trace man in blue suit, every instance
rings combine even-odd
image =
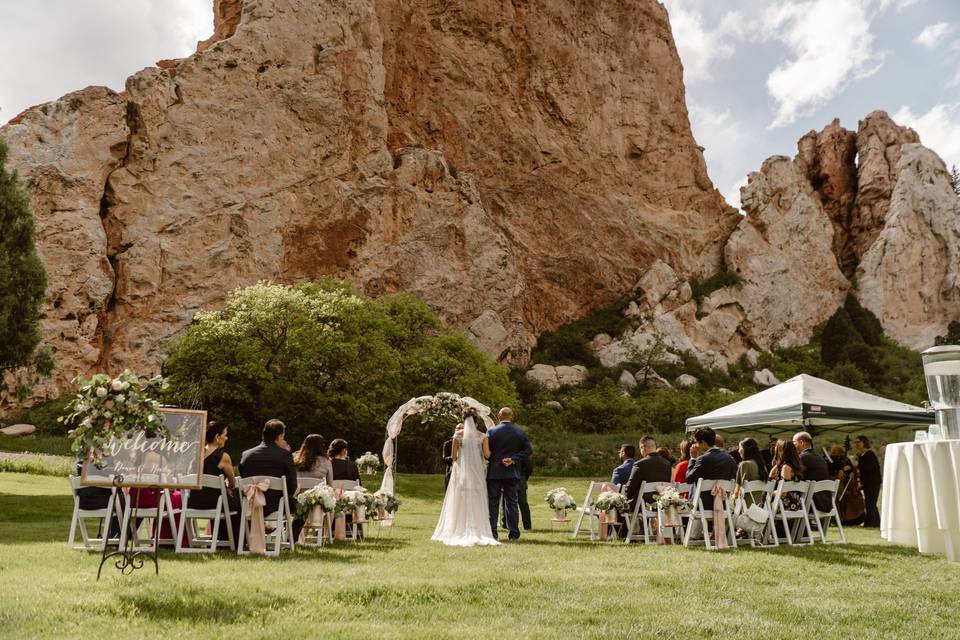
[[[716,445],[717,435],[711,428],[700,428],[695,431],[694,439],[703,453],[691,461],[686,471],[685,482],[695,486],[698,479],[711,480],[734,480],[737,470],[737,462],[725,451]],[[705,509],[709,510],[713,508],[714,499],[711,493],[706,491],[701,494],[702,503]]]
[[[635,462],[636,449],[633,445],[627,444],[623,444],[620,449],[619,453],[619,457],[621,464],[615,468],[612,474],[611,483],[622,487],[626,485],[631,475],[632,468]]]
[[[497,413],[500,423],[487,432],[490,455],[487,476],[488,502],[492,536],[497,539],[497,524],[501,500],[503,500],[509,539],[515,540],[520,538],[519,523],[518,489],[521,479],[521,465],[531,458],[533,451],[526,433],[513,423],[513,411],[505,406]]]

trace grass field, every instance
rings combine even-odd
[[[288,553],[278,560],[220,554],[215,557],[161,555],[159,577],[146,569],[127,577],[108,567],[99,583],[95,579],[99,556],[65,548],[72,503],[66,479],[0,471],[0,635],[4,638],[268,638],[684,638],[870,638],[957,638],[960,627],[960,566],[882,542],[875,531],[852,530],[847,546],[721,552],[569,540],[569,530],[552,529],[541,497],[546,489],[564,484],[582,499],[585,479],[547,479],[531,483],[535,530],[520,541],[493,548],[453,549],[428,541],[438,513],[443,480],[438,476],[399,476],[398,495],[404,500],[397,528],[361,543],[342,543],[323,549]]]

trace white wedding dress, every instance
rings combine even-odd
[[[485,470],[482,452],[482,437],[476,426],[472,417],[467,417],[464,423],[463,439],[459,451],[458,459],[453,463],[450,480],[443,502],[441,514],[432,539],[451,546],[479,546],[500,544],[492,535],[489,517]]]

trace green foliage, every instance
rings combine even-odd
[[[0,140],[0,338],[0,393],[11,393],[19,400],[24,400],[39,377],[50,374],[53,366],[50,350],[38,349],[41,336],[38,321],[40,307],[46,286],[46,273],[34,246],[34,223],[26,194],[21,187],[16,173],[7,171],[6,164],[8,149]],[[5,381],[7,373],[15,373],[12,384]]]
[[[75,468],[70,457],[57,457],[46,455],[42,456],[38,455],[34,456],[19,455],[15,456],[3,455],[0,459],[0,472],[17,473],[26,473],[36,475],[55,476],[63,478],[74,472]]]
[[[740,285],[744,279],[738,274],[734,272],[723,270],[704,280],[694,279],[690,282],[694,299],[699,307],[702,300],[714,292],[722,288]]]
[[[846,360],[847,351],[855,344],[864,344],[864,339],[853,324],[848,313],[844,308],[840,308],[826,323],[821,340],[820,358],[823,363],[829,365],[834,365]]]
[[[855,295],[849,294],[846,299],[843,307],[849,317],[852,324],[859,334],[865,344],[872,346],[879,346],[882,342],[884,335],[883,329],[879,320],[873,313],[861,306]]]
[[[951,321],[948,325],[946,335],[935,337],[935,345],[955,345],[960,344],[960,322],[956,321]]]
[[[597,334],[605,333],[614,337],[620,334],[630,325],[623,312],[628,301],[624,300],[594,311],[585,317],[572,323],[564,325],[552,332],[547,332],[541,335],[530,357],[533,363],[560,365],[582,364],[589,367],[600,365],[588,344]]]
[[[30,424],[36,426],[38,435],[65,435],[70,427],[59,422],[58,418],[65,414],[68,405],[73,398],[73,394],[65,394],[57,398],[43,402],[28,408],[24,408],[7,414],[0,418],[0,424],[6,426],[14,424]]]
[[[170,399],[184,406],[202,406],[230,424],[237,445],[257,442],[263,422],[273,417],[283,420],[288,426],[288,441],[295,445],[310,432],[349,439],[352,454],[379,450],[383,443],[385,422],[398,406],[412,397],[446,391],[471,396],[494,407],[516,403],[516,393],[505,369],[488,360],[464,335],[445,329],[426,305],[409,295],[386,296],[375,300],[365,299],[341,281],[325,280],[286,286],[263,283],[231,292],[222,311],[198,315],[183,337],[173,345],[163,368],[171,387]],[[406,423],[398,458],[401,468],[433,471],[439,460],[439,448],[455,425],[422,425],[413,420]]]

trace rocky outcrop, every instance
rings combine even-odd
[[[586,367],[579,365],[568,366],[564,365],[556,366],[541,364],[536,364],[526,372],[526,379],[536,383],[549,390],[556,390],[563,387],[579,385],[586,381],[588,374]]]
[[[906,144],[899,148],[895,185],[885,213],[886,223],[863,257],[857,273],[859,301],[880,319],[885,332],[899,342],[917,349],[924,349],[934,344],[934,339],[945,332],[946,325],[953,320],[960,320],[960,206],[943,161],[934,153],[918,144]]]
[[[530,7],[494,0],[451,6],[422,1],[216,0],[216,32],[194,55],[131,75],[122,96],[106,89],[89,89],[33,109],[0,131],[10,144],[14,166],[27,181],[37,219],[39,251],[53,277],[44,310],[44,340],[56,349],[59,371],[47,395],[65,387],[74,374],[131,367],[145,373],[157,370],[167,346],[199,310],[216,308],[230,289],[265,279],[284,282],[327,275],[348,278],[370,294],[415,291],[448,321],[467,328],[489,355],[521,364],[538,334],[626,294],[651,262],[660,257],[684,278],[718,270],[723,242],[738,218],[713,188],[688,123],[680,65],[664,8],[653,0],[588,4],[543,0]]]

